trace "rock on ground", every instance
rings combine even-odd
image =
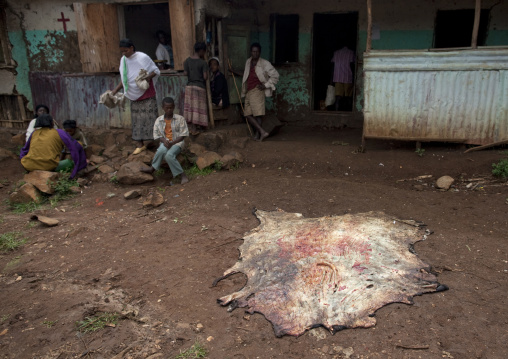
[[[26,133],[25,132],[12,136],[11,141],[12,144],[19,146],[24,146],[26,137]]]
[[[205,132],[200,134],[199,134],[195,141],[196,143],[201,145],[205,148],[210,151],[218,151],[220,147],[224,144],[224,135],[223,133],[213,132]]]
[[[130,191],[129,191],[124,194],[124,198],[128,200],[137,198],[141,196],[141,194],[139,190],[132,190]]]
[[[147,198],[143,201],[143,206],[146,207],[157,207],[163,204],[164,202],[164,198],[162,194],[158,192],[154,192],[154,193],[149,194]]]
[[[229,169],[238,163],[242,163],[243,161],[243,156],[239,153],[235,151],[229,153],[222,157],[221,161],[224,169]]]
[[[106,160],[102,157],[94,154],[90,156],[90,162],[92,162],[96,164],[100,164],[104,162]]]
[[[33,185],[42,192],[49,194],[53,194],[55,191],[54,187],[59,178],[59,174],[55,172],[37,170],[28,173],[24,177],[24,181]]]
[[[98,156],[102,154],[100,153],[103,153],[105,149],[105,147],[97,144],[92,144],[88,146],[87,149],[89,149],[93,155],[97,155]]]
[[[117,156],[120,156],[121,154],[117,146],[116,145],[112,145],[108,147],[107,147],[102,154],[102,156],[109,158],[113,158]]]
[[[125,184],[141,184],[146,182],[153,181],[153,176],[147,173],[141,172],[141,169],[148,167],[141,162],[133,161],[135,162],[130,162],[123,165],[117,173],[117,179],[120,183]]]
[[[201,156],[197,158],[196,164],[200,170],[201,170],[213,164],[217,161],[221,161],[221,156],[214,152],[206,152]]]
[[[207,151],[204,146],[201,145],[197,143],[192,143],[187,147],[187,151],[196,156],[201,156]]]
[[[39,203],[41,199],[38,191],[36,187],[29,183],[27,183],[22,186],[15,192],[12,193],[9,197],[9,201],[16,204],[23,203],[28,203],[33,201]]]
[[[103,165],[98,168],[98,170],[99,172],[104,173],[111,173],[116,171],[111,167],[107,165]]]
[[[49,227],[51,227],[55,226],[59,224],[59,221],[56,219],[44,216],[38,215],[34,215],[30,218],[33,220],[37,220]]]
[[[455,181],[452,177],[448,176],[441,176],[436,182],[436,187],[440,189],[443,189],[448,190],[454,182]]]
[[[130,162],[134,162],[135,161],[143,163],[149,165],[151,165],[155,153],[147,150],[146,150],[136,155],[132,154],[126,159]]]

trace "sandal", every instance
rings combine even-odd
[[[135,155],[139,154],[144,151],[146,150],[146,146],[141,146],[143,147],[138,147],[134,150],[133,155]]]

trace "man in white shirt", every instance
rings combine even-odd
[[[165,60],[164,67],[167,68],[174,68],[173,50],[169,43],[169,37],[164,31],[160,30],[155,33],[159,41],[159,44],[156,50],[156,56],[158,60]]]

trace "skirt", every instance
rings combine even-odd
[[[197,86],[186,86],[185,89],[184,112],[184,117],[187,123],[207,127],[208,125],[207,98],[206,91],[205,89]]]
[[[158,113],[156,97],[152,97],[141,101],[131,101],[132,136],[132,140],[138,141],[153,140],[153,135],[154,123],[158,116]]]

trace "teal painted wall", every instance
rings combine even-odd
[[[27,49],[24,41],[23,34],[20,30],[15,32],[9,32],[8,34],[10,43],[12,44],[12,50],[11,52],[13,60],[16,61],[17,65],[16,88],[17,92],[25,96],[29,102],[29,106],[31,110],[33,110],[32,101],[32,97],[31,90],[28,77],[29,70],[29,66],[27,53]]]
[[[389,49],[393,50],[404,49],[427,49],[432,47],[433,42],[434,30],[380,30],[380,39],[376,40],[372,40],[372,49],[377,50],[385,50]],[[360,31],[359,37],[359,41],[361,53],[365,52],[366,45],[367,31]]]
[[[30,71],[69,72],[82,72],[82,67],[80,61],[80,56],[76,31],[67,31],[30,30],[26,31],[11,31],[7,34],[12,45],[12,56],[17,64],[16,88],[19,94],[23,95],[29,100],[28,108],[33,110],[32,95],[28,75]]]
[[[487,36],[486,45],[487,46],[508,46],[508,30],[490,30]]]

